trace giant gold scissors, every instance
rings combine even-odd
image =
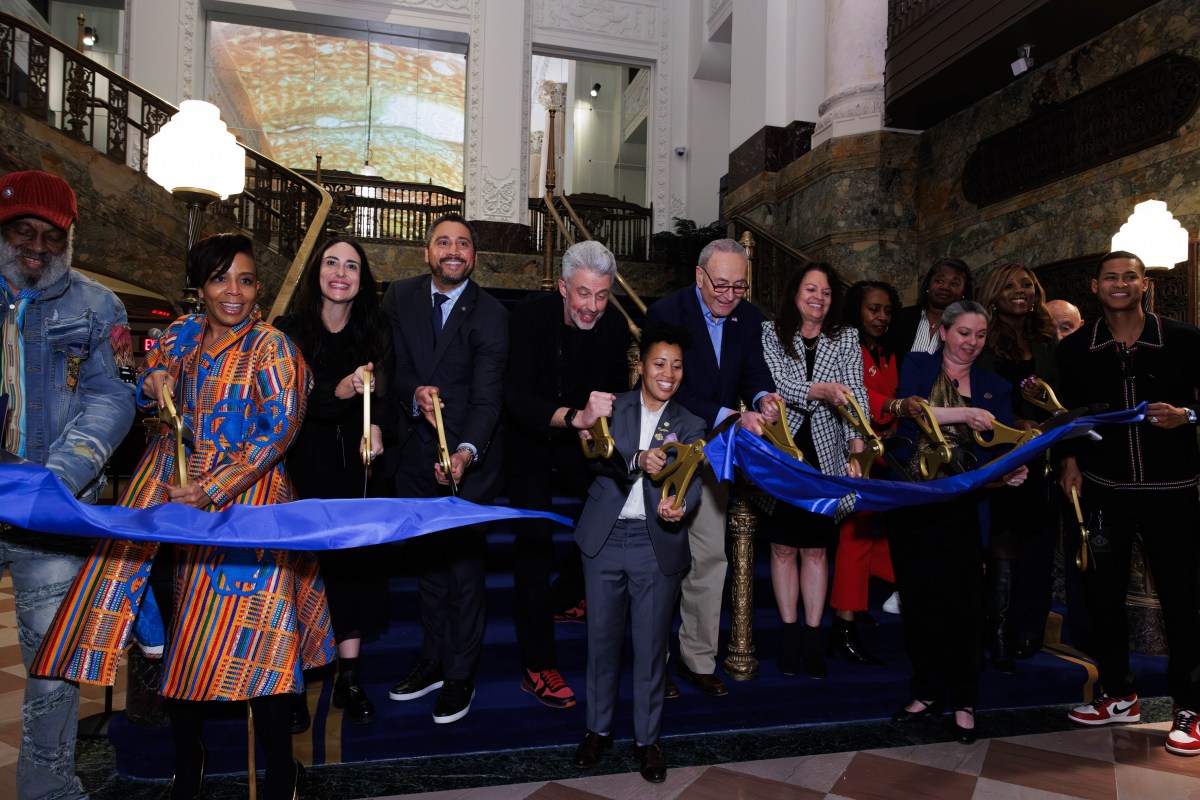
[[[1077,487],[1071,486],[1071,497],[1081,535],[1080,546],[1076,556],[1076,565],[1081,573],[1087,571],[1089,565],[1090,545],[1090,534],[1085,524],[1079,500]]]
[[[973,438],[981,446],[989,448],[1001,445],[1012,445],[1017,448],[1043,433],[1037,428],[1022,430],[1011,427],[994,420],[990,438],[984,438],[984,432],[978,431],[973,431]]]
[[[1032,404],[1047,411],[1055,416],[1069,412],[1059,401],[1051,387],[1043,379],[1032,376],[1021,382],[1022,387],[1029,383],[1041,392],[1033,397],[1022,394],[1024,398]]]
[[[855,398],[852,393],[845,393],[847,403],[843,406],[834,405],[834,408],[861,437],[864,443],[864,449],[860,452],[850,454],[850,460],[858,465],[860,474],[864,478],[869,477],[870,470],[875,461],[884,454],[884,448],[882,440],[874,431],[869,418]]]
[[[167,386],[163,385],[161,393],[161,402],[158,409],[158,418],[170,428],[175,442],[175,453],[174,474],[176,485],[181,488],[187,485],[187,459],[185,447],[185,426],[183,418],[177,411]]]
[[[458,495],[458,489],[453,477],[451,459],[447,444],[439,394],[435,389],[430,392],[432,402],[437,440],[437,450],[438,462],[447,478],[452,495]]]
[[[787,418],[785,404],[778,400],[774,400],[779,412],[779,419],[773,423],[761,418],[762,438],[788,455],[803,462],[802,453],[796,445],[790,431]]]
[[[591,459],[601,458],[608,459],[612,457],[615,451],[615,441],[610,434],[606,417],[601,416],[588,430],[591,435],[590,439],[580,438],[581,448],[585,457]]]
[[[915,419],[916,424],[926,439],[929,446],[929,450],[921,450],[919,457],[919,468],[923,480],[932,480],[943,467],[951,463],[953,459],[953,454],[938,424],[935,414],[927,402],[918,398],[918,402],[920,413]]]
[[[371,394],[373,386],[373,375],[371,371],[365,369],[360,373],[363,384],[363,435],[360,441],[360,457],[364,466],[369,469],[373,461],[374,455],[371,444]]]
[[[685,499],[685,493],[697,470],[706,460],[703,449],[706,443],[704,439],[699,439],[689,444],[670,442],[662,445],[661,449],[665,452],[673,451],[676,455],[675,459],[658,472],[650,475],[651,479],[656,482],[662,480],[661,496],[664,501],[674,495],[673,509],[681,508]]]

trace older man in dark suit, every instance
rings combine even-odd
[[[741,415],[740,425],[761,434],[761,418],[774,423],[779,417],[775,401],[782,402],[763,357],[761,338],[762,313],[744,298],[748,288],[748,257],[744,248],[731,238],[712,242],[701,251],[695,274],[695,283],[658,301],[648,310],[648,317],[684,327],[693,339],[684,354],[687,370],[675,400],[714,428],[733,412],[740,397],[753,409]],[[702,470],[703,488],[700,505],[689,529],[692,567],[682,581],[679,675],[708,696],[724,696],[729,692],[715,670],[721,607],[727,567],[725,536],[729,486],[719,483],[711,466]]]
[[[460,216],[452,213],[437,220],[427,232],[425,258],[432,275],[393,282],[382,300],[393,329],[396,358],[393,394],[401,404],[402,429],[396,456],[396,488],[399,496],[434,497],[452,491],[472,502],[489,503],[500,487],[503,461],[498,434],[508,339],[507,315],[499,302],[468,279],[476,263],[476,238],[472,226]],[[474,696],[474,676],[481,651],[485,625],[484,562],[484,527],[476,524],[421,538],[409,544],[418,572],[423,640],[419,660],[408,676],[391,689],[390,698],[404,702],[441,689],[432,714],[436,723],[452,723],[466,716]],[[449,475],[438,463],[434,403],[440,402],[447,444],[452,450]]]

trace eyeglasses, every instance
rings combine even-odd
[[[749,283],[745,281],[740,281],[732,283],[728,283],[724,282],[720,283],[715,282],[712,277],[703,266],[697,266],[707,278],[716,294],[721,295],[730,292],[739,297],[745,295],[749,288]]]

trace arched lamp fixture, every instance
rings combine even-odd
[[[602,87],[600,83],[595,83],[591,89],[589,94],[593,97],[597,97]]]
[[[1111,241],[1111,249],[1130,252],[1141,258],[1147,269],[1172,269],[1176,264],[1188,260],[1188,233],[1168,210],[1165,201],[1148,200],[1136,205],[1132,214]]]

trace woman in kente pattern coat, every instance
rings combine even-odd
[[[162,688],[177,749],[171,798],[197,797],[203,777],[205,754],[200,738],[205,706],[193,701],[250,700],[265,756],[268,800],[293,797],[298,770],[291,753],[289,694],[303,690],[302,670],[331,662],[334,653],[329,615],[315,559],[311,553],[108,540],[101,543],[74,583],[35,662],[35,671],[85,682],[111,684],[148,580],[166,625],[167,641]],[[119,504],[138,509],[176,501],[215,512],[234,504],[260,505],[290,501],[294,495],[281,458],[302,422],[312,375],[290,339],[262,321],[254,303],[259,285],[249,238],[221,233],[199,241],[188,255],[189,282],[198,288],[206,311],[174,321],[145,359],[139,378],[138,404],[154,409],[164,387],[172,394],[189,430],[186,487],[174,485],[174,438],[165,426],[147,450]]]

